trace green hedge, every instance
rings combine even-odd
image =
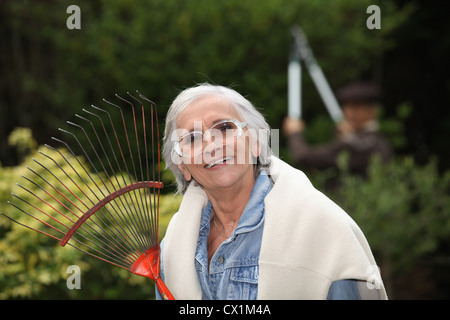
[[[416,165],[411,157],[396,157],[388,165],[383,165],[375,159],[370,167],[368,177],[364,179],[346,173],[346,155],[340,157],[339,187],[327,191],[326,182],[331,172],[308,173],[316,186],[323,190],[351,215],[363,230],[381,267],[388,288],[395,277],[408,270],[422,259],[435,253],[440,242],[450,238],[450,195],[450,172],[439,173],[435,161],[423,166]],[[57,298],[78,299],[151,299],[155,296],[153,282],[145,278],[133,275],[124,270],[96,260],[70,247],[61,248],[56,241],[11,222],[0,215],[0,299],[18,299],[22,298],[43,299]],[[18,193],[16,184],[25,170],[25,166],[31,166],[34,152],[17,167],[0,167],[0,191],[1,211],[13,216],[26,224],[34,222],[13,207],[5,204],[13,190]],[[164,235],[169,220],[179,207],[181,196],[169,193],[161,196],[160,205],[160,237]],[[81,269],[82,290],[68,290],[65,281],[69,276],[66,271],[69,265],[78,265]],[[166,183],[171,184],[171,175],[166,173]]]
[[[348,156],[343,153],[339,160],[340,172],[338,176],[338,185],[330,189],[326,188],[328,177],[335,177],[335,173],[327,172],[313,173],[312,178],[318,188],[326,191],[360,226],[367,238],[379,265],[385,282],[391,296],[395,297],[394,280],[405,275],[427,259],[429,268],[434,266],[433,256],[446,259],[450,257],[447,252],[440,250],[440,245],[450,240],[450,171],[440,172],[435,160],[423,165],[417,165],[411,156],[396,156],[389,164],[383,164],[375,157],[370,165],[367,178],[348,174],[346,165]]]
[[[30,127],[40,143],[44,143],[63,122],[90,104],[101,105],[101,99],[137,89],[158,104],[162,121],[169,105],[180,90],[200,82],[208,81],[234,87],[263,111],[272,127],[279,128],[282,119],[287,113],[287,64],[292,43],[290,28],[295,24],[300,24],[308,36],[316,57],[333,89],[360,78],[362,74],[375,74],[384,53],[396,46],[391,33],[411,15],[410,5],[399,9],[390,1],[356,0],[305,0],[301,1],[283,0],[246,1],[238,0],[217,0],[211,1],[181,0],[79,0],[74,2],[81,10],[81,30],[67,30],[66,25],[68,3],[58,0],[51,0],[38,2],[5,0],[0,22],[6,31],[4,35],[5,46],[15,50],[4,52],[10,62],[2,72],[4,95],[0,95],[0,105],[8,107],[8,117],[0,118],[0,127],[6,133],[12,130],[12,125]],[[310,119],[318,114],[327,115],[320,97],[305,68],[303,80],[303,100],[305,116]],[[377,3],[382,11],[382,29],[370,30],[366,27],[367,7]],[[2,159],[10,157],[5,148],[0,148]]]
[[[134,275],[123,269],[115,267],[91,257],[69,246],[61,247],[57,241],[12,222],[1,214],[0,224],[0,299],[150,299],[154,298],[154,286],[151,280]],[[25,157],[23,163],[16,167],[0,167],[0,198],[1,206],[0,211],[28,226],[43,230],[43,225],[14,207],[7,204],[7,200],[13,200],[12,192],[44,210],[48,209],[43,203],[36,201],[32,195],[15,184],[25,184],[20,175],[29,176],[26,166],[36,170],[33,158],[39,159],[51,172],[58,172],[58,168],[54,162],[48,159],[44,159],[34,150],[26,149],[32,153]],[[160,199],[160,238],[164,235],[167,224],[173,214],[178,208],[181,198],[172,194],[163,194]],[[81,290],[69,290],[66,285],[66,281],[69,275],[66,268],[71,265],[76,265],[80,267],[81,273]],[[12,137],[21,137],[10,141],[26,145],[34,146],[26,129],[20,129],[15,131]],[[38,173],[51,183],[54,178],[49,172],[42,170]],[[32,192],[38,195],[43,190],[31,184],[27,184],[27,188]],[[60,178],[64,184],[70,185],[69,179],[65,176]],[[60,205],[55,202],[54,207]]]

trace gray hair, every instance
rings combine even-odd
[[[165,129],[163,141],[163,154],[166,164],[166,168],[172,171],[176,179],[178,193],[184,194],[190,182],[185,180],[183,175],[178,167],[179,161],[174,161],[174,159],[179,159],[179,155],[174,151],[174,143],[173,134],[176,129],[176,122],[179,115],[190,105],[195,101],[203,97],[210,96],[214,96],[227,100],[247,124],[247,128],[252,132],[258,132],[255,137],[260,149],[260,153],[254,167],[255,177],[259,174],[261,170],[270,166],[270,158],[272,152],[269,146],[270,132],[270,127],[261,113],[245,98],[240,94],[234,90],[226,87],[204,83],[184,90],[174,99],[168,111],[166,118]]]

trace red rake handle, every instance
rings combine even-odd
[[[175,300],[175,299],[161,278],[157,278],[156,280],[155,278],[156,285],[164,300]]]
[[[173,296],[165,284],[162,280],[160,276],[160,248],[159,244],[158,244],[148,250],[144,253],[136,260],[132,266],[129,271],[137,275],[146,277],[155,281],[156,285],[164,300],[175,300]]]
[[[83,223],[92,215],[103,207],[112,200],[119,196],[136,189],[143,188],[163,188],[163,182],[146,181],[142,181],[144,182],[139,182],[131,184],[120,189],[110,194],[96,204],[79,218],[77,221],[65,235],[60,242],[60,246],[65,246],[72,236]]]

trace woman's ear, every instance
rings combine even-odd
[[[192,177],[192,176],[187,168],[184,164],[185,163],[182,163],[178,165],[179,170],[180,170],[184,177],[186,181],[191,181]]]

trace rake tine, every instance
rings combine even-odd
[[[102,100],[105,101],[105,102],[119,109],[121,116],[125,135],[127,142],[128,149],[133,168],[134,174],[136,178],[138,177],[136,169],[135,162],[132,151],[129,137],[125,119],[124,116],[122,108],[111,102],[105,99]],[[137,204],[138,202],[139,204],[138,196],[135,191],[133,193]],[[142,213],[140,208],[138,205],[139,209],[139,213],[138,216],[142,216]],[[142,197],[139,191],[139,196],[142,202]],[[139,223],[142,227],[142,222],[140,219]],[[115,96],[118,97],[117,93]],[[148,240],[147,243],[148,245]]]
[[[136,119],[135,109],[133,103],[123,98],[116,94],[115,95],[116,97],[123,101],[127,103],[131,106],[132,110],[134,129],[136,142],[138,159],[139,160],[138,162],[140,170],[141,179],[142,181],[144,180],[144,176],[141,157],[140,147],[137,128]],[[141,205],[143,209],[148,208],[146,207],[148,206],[144,205],[142,197],[141,190],[139,190],[139,196],[141,203]],[[139,211],[140,223],[144,223],[144,219],[143,217],[148,215],[144,214],[141,210]],[[128,141],[129,151],[130,151],[130,155],[132,154],[131,149],[129,142]],[[149,238],[148,240],[149,245],[151,242]],[[135,170],[135,174],[137,178],[137,174]]]
[[[119,151],[120,154],[125,168],[130,181],[132,181],[133,180],[128,169],[128,166],[124,157],[124,153],[122,151],[121,145],[119,140],[118,137],[116,129],[111,117],[111,114],[107,111],[101,108],[91,105],[94,109],[98,110],[107,114],[108,118],[110,119],[110,123],[112,127]],[[126,196],[125,198],[126,202],[130,201],[133,202],[133,201],[130,194],[128,194],[128,200]],[[135,219],[128,214],[128,216],[131,220]],[[113,153],[117,163],[118,164],[117,158],[114,153]],[[112,151],[113,149],[112,144],[110,144]],[[122,109],[120,107],[116,106],[117,108]],[[135,238],[136,237],[138,235],[134,234]],[[122,178],[123,176],[122,172],[121,171]],[[129,205],[129,206],[131,210],[131,206]],[[102,124],[104,124],[103,122],[102,120]],[[106,133],[106,129],[104,129],[105,131]],[[105,99],[102,100],[106,101]],[[135,199],[137,199],[136,196]]]
[[[72,133],[68,131],[63,129],[58,129],[73,136],[82,150],[85,156],[91,164],[102,183],[105,187],[108,193],[111,193],[107,186],[101,177],[101,176],[93,164],[92,161],[85,150],[82,146],[78,138]],[[135,235],[140,247],[142,251],[144,251],[145,245],[143,241],[142,242],[142,238],[139,234],[139,232],[136,232]],[[99,190],[102,192],[103,196],[107,196],[101,190],[98,186],[97,184],[96,184]],[[117,211],[117,209],[114,205],[113,209]],[[82,128],[82,127],[76,124],[73,125],[78,126]],[[119,211],[121,211],[121,209],[119,206]],[[74,153],[73,155],[76,157]]]
[[[115,229],[122,237],[126,239],[122,233],[116,226],[120,226],[116,219],[114,215],[108,214],[111,216],[115,223],[112,223],[108,216],[102,212],[102,216],[109,222],[105,223],[99,216],[99,221],[109,230],[114,234],[115,233],[110,227],[111,224]],[[72,195],[86,207],[87,210],[90,207],[85,203],[69,188],[52,172],[46,167],[35,160],[35,162],[42,166],[45,169],[54,177],[55,177],[62,186]],[[78,185],[67,173],[56,161],[47,155],[40,151],[39,153],[53,161],[60,169],[71,182],[85,195],[83,191]],[[115,242],[120,246],[122,245],[111,236],[109,232],[104,229],[105,228],[101,226],[97,222],[93,221],[94,224],[101,229]],[[68,201],[70,201],[64,194],[60,194]],[[91,199],[87,197],[94,206],[95,203]],[[77,207],[82,213],[84,212]],[[121,249],[116,247],[119,251]]]
[[[114,175],[114,171],[112,167],[111,163],[102,143],[100,138],[99,137],[97,132],[91,121],[81,116],[77,115],[76,116],[90,123],[91,127],[92,127],[95,134],[100,145],[107,160],[113,175],[120,189],[121,186],[119,181],[118,180],[116,175]],[[119,190],[114,186],[114,184],[110,176],[107,172],[105,168],[104,171],[106,174],[110,183],[115,191]],[[94,148],[85,130],[83,128],[83,131],[88,139],[93,149],[95,149]],[[123,208],[125,208],[125,210],[127,210],[125,205],[123,202],[122,198],[119,198]],[[97,156],[97,157],[100,161],[100,157],[97,152],[95,152]],[[130,205],[128,203],[128,207],[131,209]]]
[[[151,107],[151,122],[152,142],[152,146],[153,168],[153,178],[155,181],[155,166],[154,153],[155,155],[154,146],[154,142],[155,140],[153,135],[154,131],[156,131],[157,151],[158,176],[157,179],[159,181],[161,180],[160,175],[160,153],[159,132],[158,117],[157,108],[155,107],[155,103],[143,95],[137,90],[136,91],[140,98],[149,102]],[[155,218],[156,228],[156,233],[159,234],[159,190],[154,190],[154,201],[156,220]],[[156,125],[156,130],[154,128],[154,123],[153,119],[155,119]],[[153,114],[154,111],[154,116]]]
[[[32,167],[26,166],[29,174],[20,176],[27,181],[24,185],[17,184],[20,193],[10,193],[15,202],[7,201],[14,209],[32,222],[30,226],[16,217],[1,213],[13,222],[58,241],[61,246],[69,245],[93,257],[129,271],[154,280],[164,297],[174,299],[160,278],[159,265],[155,264],[160,251],[158,240],[159,224],[159,204],[160,190],[163,186],[161,180],[159,131],[157,109],[155,104],[136,90],[136,95],[127,91],[125,96],[115,95],[118,101],[113,102],[102,99],[108,105],[104,108],[93,105],[82,109],[83,113],[74,115],[76,121],[66,121],[72,129],[57,128],[63,135],[67,135],[69,139],[50,137],[61,145],[56,148],[45,143],[46,150],[37,153],[41,158],[32,158]]]
[[[7,215],[2,212],[0,212],[2,215],[14,222],[17,223],[17,224],[32,230],[40,233],[54,239],[59,241],[60,239],[52,235],[42,231],[38,229],[33,228],[18,221],[19,220],[14,219]],[[26,214],[31,216],[31,215],[20,208],[13,203],[9,201],[7,203],[15,207],[19,210]],[[46,226],[48,224],[40,220],[37,221],[43,222]]]
[[[145,160],[145,164],[147,176],[146,177],[147,181],[150,181],[148,155],[147,142],[146,129],[145,112],[144,107],[141,101],[137,99],[128,92],[126,93],[141,106],[142,121],[143,131],[143,140]],[[155,230],[154,226],[151,222],[151,220],[148,215],[153,218],[153,209],[152,204],[148,204],[147,196],[143,198],[145,199],[145,207],[148,213],[146,216],[147,224],[149,228],[153,233],[149,235],[149,239],[154,239]],[[138,152],[140,165],[142,174],[141,178],[144,180],[143,170],[142,165],[142,160],[140,156],[141,153],[138,144]],[[117,95],[116,96],[120,99],[127,102],[131,105],[133,110],[134,120],[136,119],[135,115],[134,106],[131,102]],[[147,191],[148,198],[151,202],[151,193],[149,189]],[[136,121],[134,121],[135,124],[136,140],[138,140],[137,133]]]

